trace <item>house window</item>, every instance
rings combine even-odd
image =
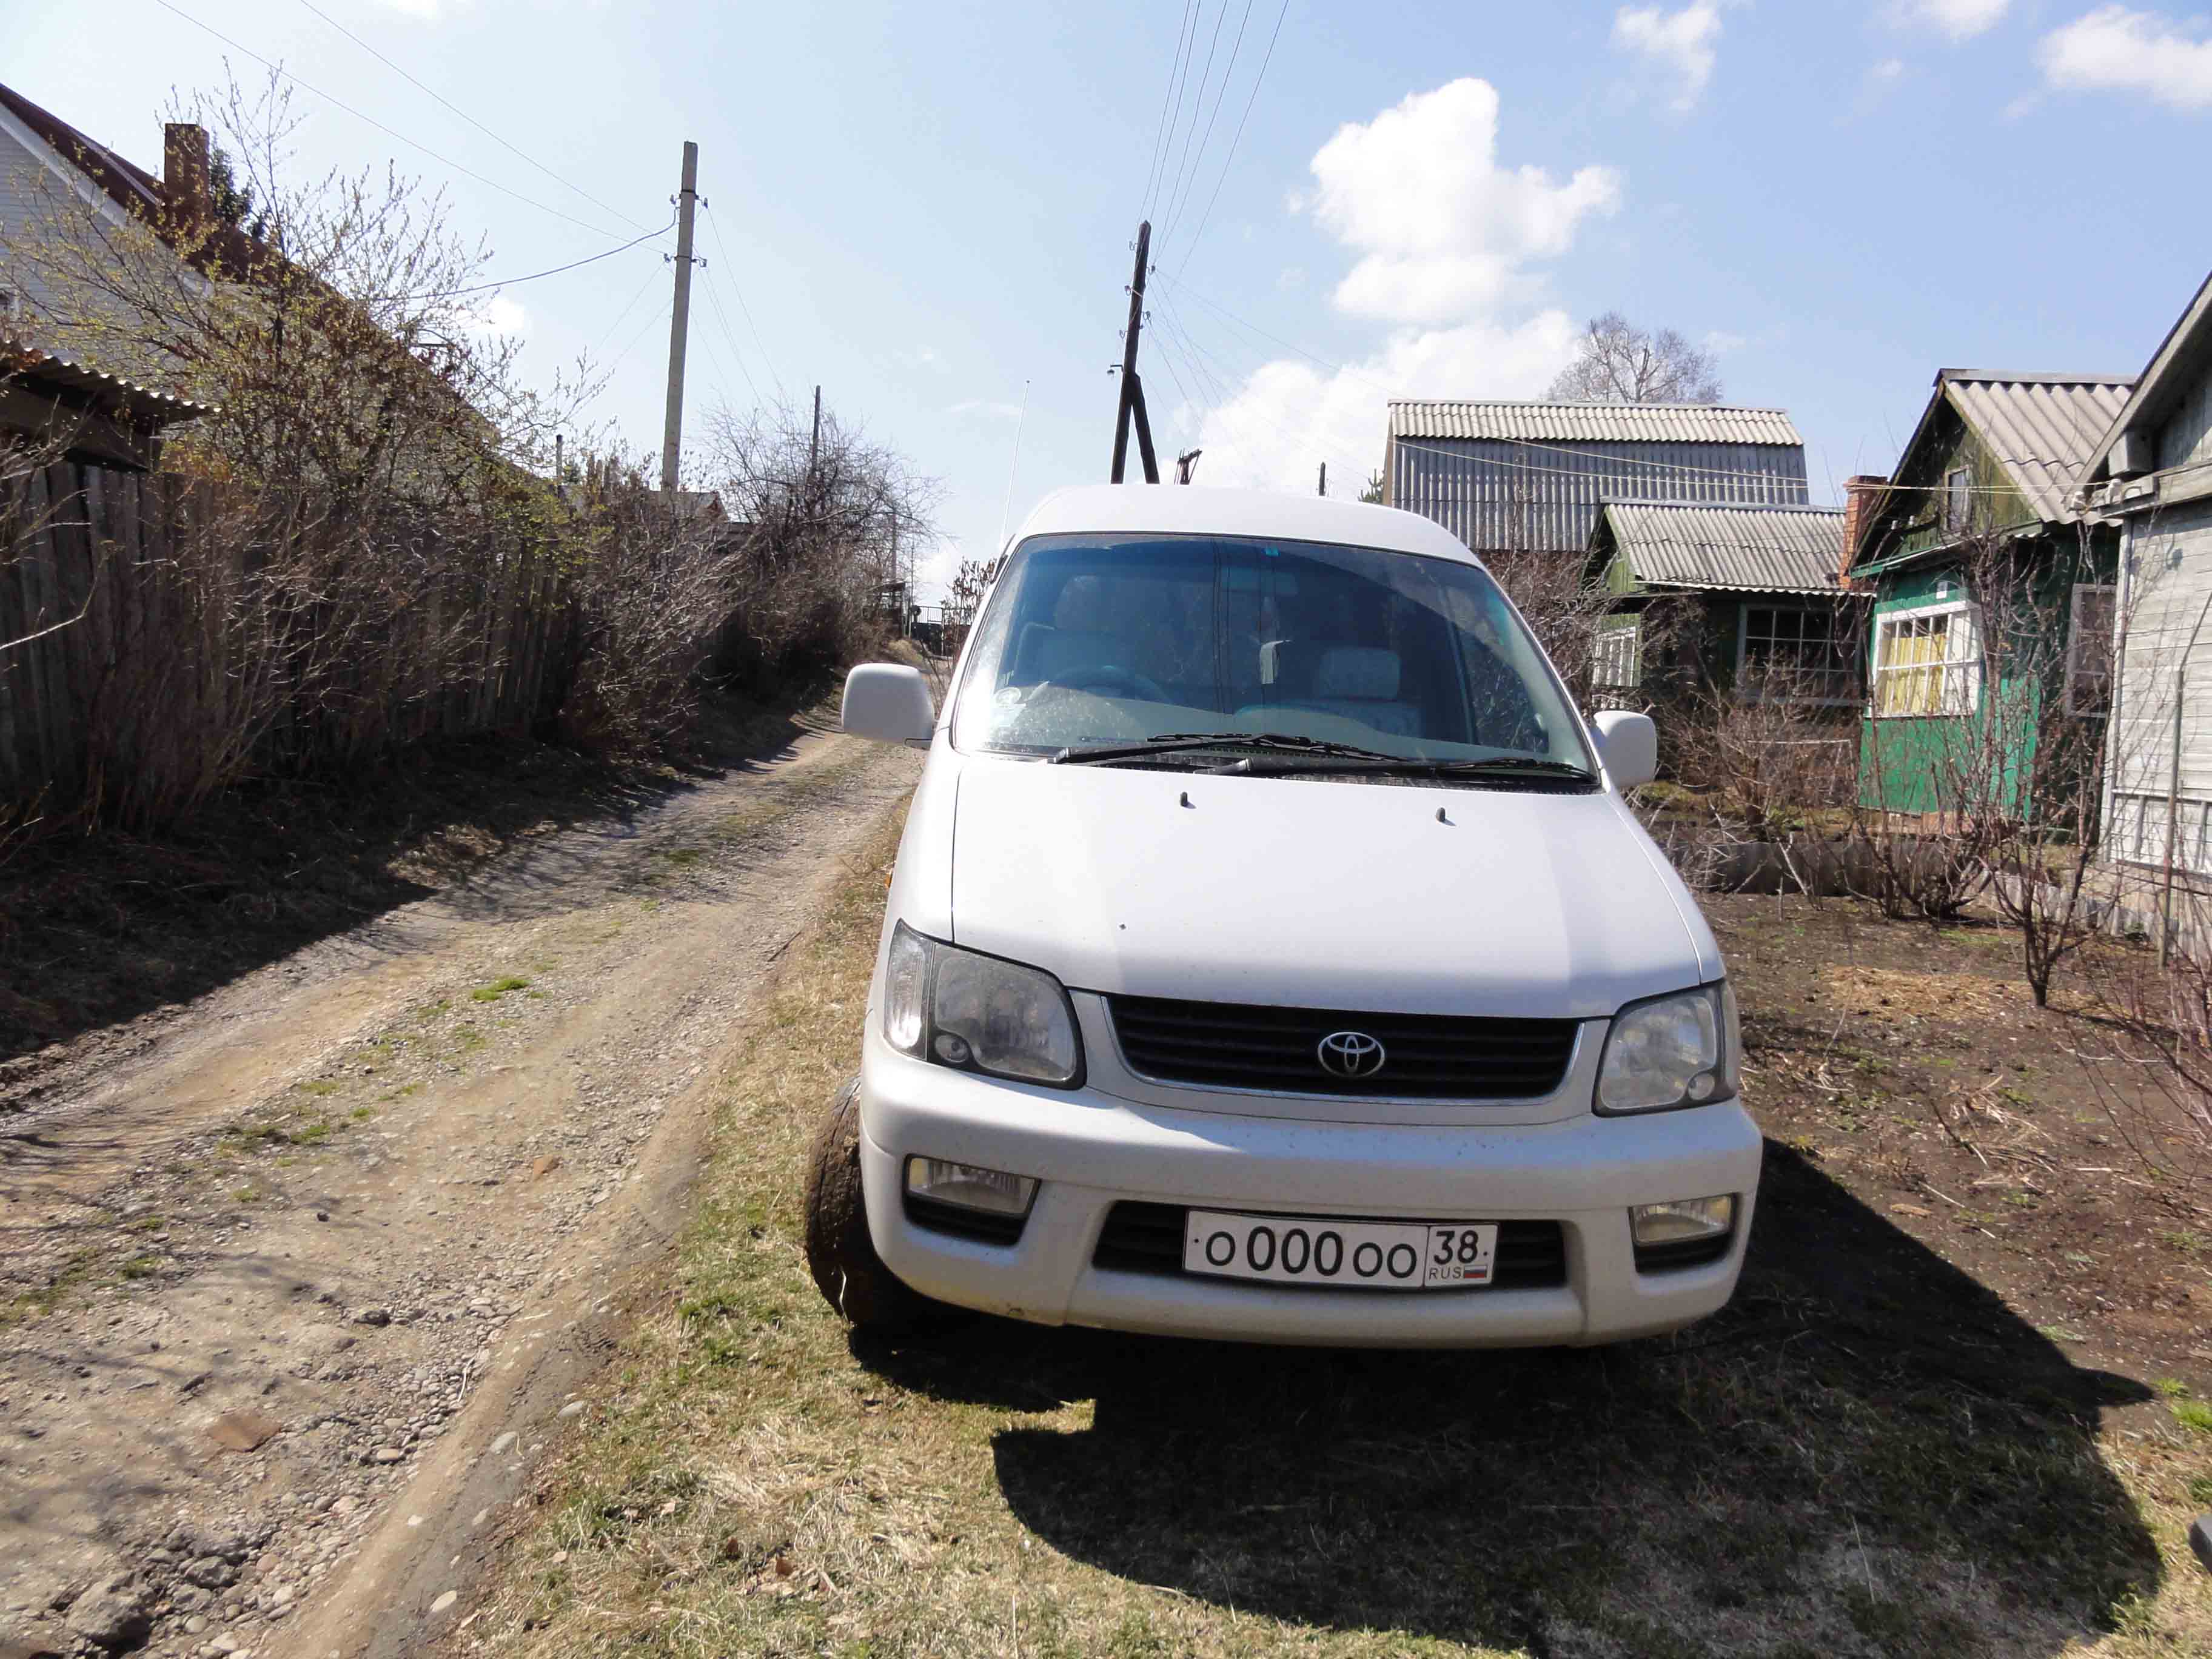
[[[1842,705],[1856,701],[1858,679],[1847,646],[1838,636],[1838,617],[1833,609],[1744,605],[1740,613],[1736,686],[1739,695],[1753,699]]]
[[[1878,619],[1874,667],[1872,712],[1879,717],[1966,714],[1977,707],[1980,678],[1978,644],[1972,609],[1966,603],[1950,603],[1893,613]]]
[[[1632,688],[1640,684],[1640,623],[1633,618],[1603,629],[1596,636],[1594,647],[1593,684],[1601,688]]]
[[[1944,529],[1952,533],[1961,532],[1968,527],[1972,501],[1970,470],[1961,468],[1949,471],[1946,480],[1943,510]]]
[[[2071,610],[2067,649],[2066,708],[2069,714],[2102,715],[2109,712],[2112,687],[2112,670],[2116,589],[2112,585],[2075,584],[2071,590]]]

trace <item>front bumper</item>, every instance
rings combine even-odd
[[[863,1053],[861,1160],[872,1238],[885,1265],[915,1290],[950,1304],[1037,1322],[1227,1340],[1333,1346],[1468,1346],[1598,1344],[1674,1329],[1720,1309],[1737,1280],[1761,1161],[1761,1137],[1735,1100],[1645,1117],[1599,1118],[1587,1112],[1547,1123],[1455,1123],[1371,1126],[1212,1112],[1204,1091],[1176,1091],[1189,1104],[1170,1107],[1117,1097],[1093,1087],[1071,1092],[995,1082],[909,1058],[890,1048],[872,1028]],[[1563,1285],[1413,1292],[1316,1289],[1100,1267],[1093,1260],[1113,1206],[1124,1201],[1346,1218],[1558,1222],[1565,1249]],[[942,1157],[1038,1178],[1042,1184],[1021,1237],[1009,1246],[978,1242],[915,1224],[902,1205],[902,1162],[911,1154]],[[1725,1255],[1707,1264],[1646,1273],[1636,1270],[1627,1211],[1632,1205],[1720,1194],[1739,1195],[1736,1225]]]

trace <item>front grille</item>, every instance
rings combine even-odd
[[[908,1192],[904,1194],[904,1207],[907,1218],[919,1228],[994,1245],[1009,1246],[1018,1243],[1025,1227],[1026,1217],[978,1211],[933,1200]]]
[[[1112,1206],[1093,1256],[1094,1266],[1108,1271],[1182,1277],[1187,1209],[1182,1206],[1124,1200]],[[1558,1287],[1567,1282],[1565,1237],[1560,1223],[1546,1220],[1501,1221],[1490,1287],[1477,1288],[1522,1289]],[[1360,1287],[1270,1285],[1276,1289]]]
[[[1638,1273],[1660,1273],[1708,1265],[1726,1256],[1733,1243],[1733,1233],[1724,1233],[1716,1237],[1679,1240],[1649,1245],[1638,1244],[1634,1247],[1634,1261]]]
[[[1124,1058],[1133,1071],[1153,1079],[1192,1085],[1341,1097],[1459,1100],[1534,1098],[1558,1090],[1571,1058],[1579,1023],[1573,1020],[1388,1014],[1200,1002],[1115,995],[1106,998]],[[1322,1041],[1341,1031],[1362,1033],[1382,1045],[1383,1062],[1372,1074],[1349,1079],[1324,1069],[1319,1056]]]

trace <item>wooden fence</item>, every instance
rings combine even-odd
[[[573,676],[579,635],[573,595],[553,552],[517,537],[454,544],[427,522],[348,544],[324,518],[313,527],[336,552],[325,568],[307,568],[283,532],[229,507],[214,489],[168,478],[62,463],[0,483],[0,811],[153,824],[245,775],[331,763],[428,737],[530,726],[556,714]]]

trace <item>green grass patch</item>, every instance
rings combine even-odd
[[[472,988],[468,995],[472,1001],[482,1003],[495,1002],[504,996],[513,992],[526,989],[531,982],[526,977],[509,975]]]
[[[2179,1425],[2194,1432],[2212,1434],[2212,1404],[2192,1400],[2170,1401],[2169,1408],[2175,1420]]]

